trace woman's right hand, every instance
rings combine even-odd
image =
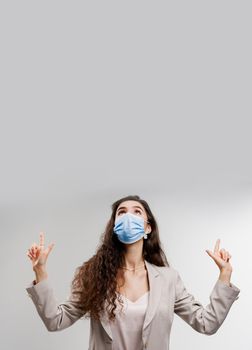
[[[38,246],[35,242],[28,250],[27,255],[30,259],[31,260],[33,269],[35,272],[41,270],[45,270],[46,264],[47,259],[52,249],[53,249],[54,243],[49,244],[49,245],[45,250],[44,245],[44,234],[42,231],[40,234],[40,241]]]

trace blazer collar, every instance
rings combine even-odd
[[[153,318],[155,314],[160,301],[162,289],[161,286],[161,281],[160,274],[157,268],[152,264],[145,260],[145,263],[148,275],[149,287],[149,301],[144,319],[143,330],[149,325]],[[103,315],[100,320],[101,323],[104,329],[112,341],[112,333],[108,318],[107,318],[105,313],[103,313]]]
[[[161,297],[162,287],[161,289],[162,284],[159,271],[158,270],[154,265],[145,260],[145,262],[148,274],[149,284],[150,293],[149,294],[149,301],[145,316],[143,327],[143,330],[149,325],[153,318],[157,310]]]

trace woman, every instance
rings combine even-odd
[[[146,201],[137,196],[127,196],[115,202],[112,206],[112,215],[107,225],[100,245],[95,255],[78,267],[72,282],[71,295],[64,303],[58,304],[47,278],[46,263],[48,257],[53,247],[53,243],[44,249],[44,236],[41,232],[39,245],[33,244],[26,255],[31,259],[36,278],[27,290],[34,303],[41,318],[49,331],[57,331],[68,327],[83,316],[90,318],[90,331],[89,350],[139,350],[143,349],[156,350],[165,350],[169,349],[170,334],[174,313],[178,315],[197,331],[208,335],[216,332],[224,320],[232,304],[238,297],[239,289],[230,282],[232,271],[229,252],[223,249],[219,250],[219,239],[213,252],[207,250],[208,255],[214,260],[220,271],[219,277],[210,296],[210,303],[205,308],[187,292],[177,271],[170,267],[163,251],[160,243],[157,223]]]

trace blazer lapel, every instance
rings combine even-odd
[[[161,298],[162,286],[160,275],[157,269],[152,264],[145,260],[146,267],[148,272],[149,284],[150,290],[149,297],[149,301],[145,316],[143,327],[143,330],[149,325],[153,318],[155,314]]]
[[[102,317],[101,316],[100,321],[104,329],[112,341],[113,338],[112,337],[112,332],[108,318],[104,310]]]
[[[111,340],[113,339],[112,335],[112,331],[110,325],[107,313],[106,311],[103,311],[103,313],[100,319],[100,321],[102,325],[102,326],[107,333]],[[106,300],[105,303],[104,307],[106,310],[106,307],[108,304]]]

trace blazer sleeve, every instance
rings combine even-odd
[[[234,285],[232,284],[229,286],[218,279],[210,295],[210,303],[204,308],[200,302],[196,301],[194,297],[189,293],[187,291],[183,283],[179,274],[177,272],[175,299],[174,312],[179,316],[193,328],[197,331],[209,335],[214,334],[219,328],[225,319],[233,303],[238,297],[240,290]]]
[[[84,315],[80,307],[71,294],[64,303],[58,303],[55,297],[53,289],[49,283],[48,279],[44,279],[36,284],[31,283],[26,290],[29,296],[32,300],[36,308],[39,315],[46,327],[48,331],[59,331],[64,329],[70,326],[75,322]]]

